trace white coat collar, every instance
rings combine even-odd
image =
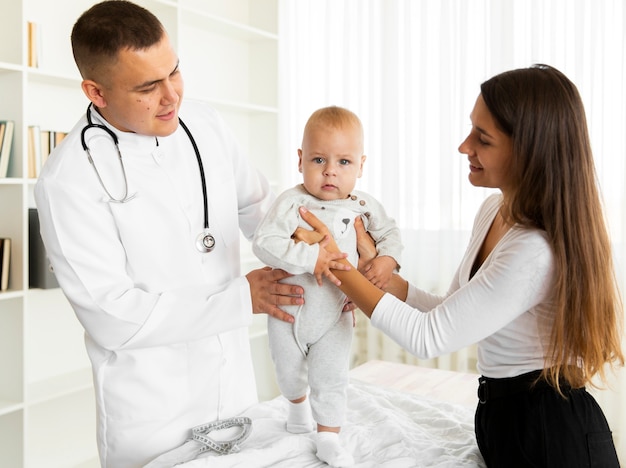
[[[154,136],[143,135],[132,132],[124,132],[114,127],[107,121],[104,118],[92,104],[90,107],[92,121],[95,123],[102,124],[114,132],[118,139],[120,150],[124,153],[153,153],[158,146],[157,138]]]

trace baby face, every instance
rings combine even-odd
[[[302,149],[298,150],[299,160],[299,169],[303,176],[304,187],[312,195],[323,200],[346,199],[354,189],[357,180],[361,175],[364,161],[362,135],[358,128],[351,126],[345,126],[341,128],[326,126],[317,126],[308,130],[303,138]]]

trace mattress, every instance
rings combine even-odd
[[[340,439],[344,447],[353,454],[356,468],[385,467],[389,468],[418,467],[439,468],[480,467],[485,466],[475,441],[473,420],[474,410],[470,407],[434,400],[421,396],[365,383],[353,379],[348,388],[348,403],[347,420],[340,434]],[[233,467],[246,468],[274,467],[283,468],[306,468],[329,467],[315,456],[315,433],[303,434],[289,434],[285,429],[287,402],[282,396],[272,400],[256,404],[242,415],[252,418],[252,433],[244,443],[239,452],[227,455],[208,454],[183,464],[185,468]]]

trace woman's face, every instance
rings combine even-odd
[[[511,177],[510,170],[512,155],[512,139],[497,126],[495,120],[486,105],[481,95],[479,95],[470,116],[472,128],[469,134],[459,147],[459,152],[467,155],[470,166],[469,181],[475,186],[500,189],[505,195],[510,186]]]

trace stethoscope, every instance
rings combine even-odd
[[[135,198],[137,194],[128,195],[128,182],[124,164],[117,137],[113,131],[104,125],[93,123],[91,116],[91,109],[92,103],[87,108],[86,115],[88,123],[81,131],[81,144],[88,157],[88,159],[94,170],[100,184],[109,198],[108,202],[117,203],[125,203]],[[88,130],[95,128],[104,130],[112,139],[116,149],[123,176],[125,187],[124,195],[120,198],[115,199],[107,189],[103,181],[95,164],[85,140],[85,134]],[[200,153],[195,140],[190,131],[183,121],[179,117],[179,123],[187,135],[193,147],[198,164],[201,179],[204,207],[204,230],[197,236],[195,245],[198,250],[203,253],[210,252],[214,249],[216,242],[215,238],[210,234],[209,229],[208,199],[204,169]]]

